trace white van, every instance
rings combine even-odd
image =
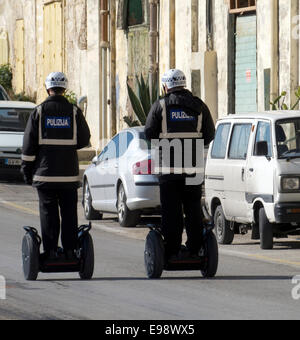
[[[205,201],[207,210],[214,219],[218,242],[222,244],[231,244],[235,233],[245,233],[248,229],[252,229],[252,239],[260,239],[261,249],[273,249],[273,237],[283,237],[300,234],[300,111],[274,111],[272,112],[231,115],[218,121],[215,140],[210,146],[207,159],[205,178]]]
[[[11,175],[15,175],[20,176],[20,169],[22,161],[21,158],[24,132],[28,118],[36,106],[35,104],[27,102],[4,101],[0,101],[0,174],[1,180],[4,176],[6,178]]]

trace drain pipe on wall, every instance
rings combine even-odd
[[[116,105],[117,107],[116,98],[116,0],[109,0],[110,26],[110,118],[111,116],[110,123],[110,130],[111,138],[117,134],[117,110]]]
[[[271,6],[271,25],[272,23],[271,32],[271,92],[271,101],[275,100],[279,94],[279,0],[273,0]]]
[[[170,0],[170,10],[170,28],[169,26],[170,36],[170,63],[169,68],[171,69],[175,69],[176,67],[176,5],[175,0]]]
[[[156,84],[158,80],[158,63],[157,59],[158,43],[158,14],[159,0],[149,0],[150,8],[150,30],[149,34],[150,52],[150,59],[149,76],[150,90],[150,94],[154,93],[153,92],[153,84]]]
[[[101,53],[101,102],[102,109],[101,116],[100,122],[101,120],[101,126],[100,128],[101,134],[100,138],[101,142],[101,146],[104,143],[107,138],[107,114],[108,96],[107,81],[108,59],[109,40],[108,37],[108,18],[109,14],[108,5],[108,0],[100,0],[100,35],[101,39],[100,43]]]

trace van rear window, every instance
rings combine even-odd
[[[213,145],[211,154],[211,158],[216,159],[224,159],[226,155],[226,149],[227,147],[231,124],[227,123],[225,124],[221,124],[218,126],[215,138]]]

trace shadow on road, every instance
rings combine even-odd
[[[204,281],[279,281],[277,280],[284,281],[288,281],[292,280],[292,276],[283,276],[261,275],[239,275],[237,276],[217,276],[211,279],[206,279],[201,276],[193,276],[189,277],[187,276],[183,277],[177,276],[179,277],[163,277],[159,279],[150,280],[146,277],[108,277],[94,278],[90,281],[83,281],[77,278],[61,279],[47,279],[43,280],[41,279],[37,281],[46,282],[79,282],[106,282],[129,281],[176,281],[180,280],[185,281],[195,280]]]

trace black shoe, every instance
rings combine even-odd
[[[56,250],[50,250],[52,251],[47,251],[43,253],[40,255],[40,259],[41,263],[46,265],[50,263],[54,263],[58,261],[59,257],[59,256]]]
[[[76,251],[74,250],[67,250],[65,253],[66,259],[70,261],[78,261],[78,256],[77,258]]]

